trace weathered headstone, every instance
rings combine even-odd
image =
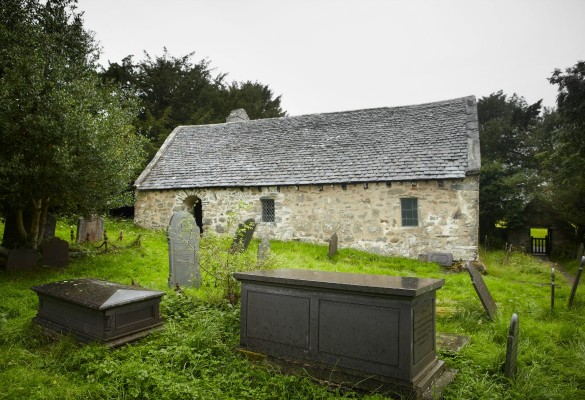
[[[55,216],[51,214],[47,214],[43,234],[43,238],[46,242],[55,236],[56,224],[57,220]]]
[[[267,235],[264,235],[262,238],[260,243],[258,247],[257,257],[257,261],[258,265],[262,265],[268,260],[271,249],[270,247],[270,243],[269,239]]]
[[[329,250],[328,254],[329,258],[331,258],[336,254],[338,246],[338,237],[336,233],[334,233],[331,237],[329,241]]]
[[[509,331],[507,339],[506,361],[505,364],[505,377],[514,377],[517,371],[517,360],[518,346],[519,320],[517,314],[513,314],[510,323]]]
[[[61,239],[56,237],[53,237],[47,242],[43,245],[42,254],[42,261],[43,265],[55,267],[67,267],[69,260],[69,247],[67,241]]]
[[[10,251],[8,255],[6,269],[9,270],[31,270],[35,267],[38,258],[38,254],[36,250],[23,248],[21,249],[15,249]]]
[[[256,223],[254,219],[250,218],[243,223],[238,226],[234,239],[230,248],[230,252],[244,252],[248,247],[250,243],[256,227]]]
[[[174,212],[167,229],[167,234],[169,257],[169,277],[168,281],[169,287],[184,286],[200,286],[201,282],[201,274],[199,266],[199,258],[198,254],[199,246],[199,228],[196,226],[194,217],[187,211]]]
[[[98,216],[93,216],[91,219],[79,218],[77,228],[77,240],[79,244],[86,241],[96,242],[97,241],[101,241],[103,237],[103,220]]]
[[[428,261],[436,263],[442,266],[450,267],[453,263],[453,254],[451,253],[447,253],[431,252],[428,256]]]
[[[479,298],[490,319],[494,318],[497,312],[497,307],[481,275],[477,269],[468,261],[466,267],[471,277],[472,283]]]
[[[553,266],[551,269],[551,312],[555,311],[554,310],[555,290],[555,270]]]
[[[585,257],[582,257],[580,263],[578,271],[576,277],[574,281],[569,300],[569,306],[573,306],[572,305],[577,288],[579,284],[580,278],[582,274],[583,268],[583,266],[585,262]]]

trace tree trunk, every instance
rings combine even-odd
[[[21,243],[25,243],[27,239],[27,234],[23,219],[23,212],[22,208],[21,208],[17,210],[16,222],[17,224],[18,235]]]
[[[33,200],[33,204],[31,224],[30,231],[30,244],[33,249],[37,249],[39,242],[39,233],[42,205],[42,198],[37,200]]]

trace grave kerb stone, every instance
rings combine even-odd
[[[431,252],[428,256],[428,261],[436,263],[442,266],[450,267],[453,263],[453,254],[451,253]]]
[[[472,283],[479,298],[490,319],[494,319],[497,312],[497,307],[481,275],[477,269],[468,261],[466,264],[466,268],[470,275]]]

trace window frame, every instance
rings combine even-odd
[[[409,197],[400,199],[401,207],[401,221],[403,227],[419,227],[418,202],[418,198],[414,197]]]
[[[261,200],[261,212],[262,222],[272,223],[276,222],[276,214],[275,203],[274,199],[265,198]]]

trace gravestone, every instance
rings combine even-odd
[[[509,331],[507,339],[506,361],[505,364],[505,377],[514,377],[517,371],[517,364],[518,342],[519,322],[517,314],[513,314],[510,323]]]
[[[56,224],[57,220],[55,216],[51,214],[47,214],[46,216],[45,225],[43,233],[43,238],[46,242],[55,236]]]
[[[262,238],[258,248],[257,259],[257,261],[258,265],[262,265],[268,260],[271,249],[270,247],[270,243],[269,239],[267,235],[266,235],[262,237]]]
[[[445,253],[433,252],[428,254],[428,261],[436,263],[442,266],[450,267],[453,263],[453,254],[451,253]]]
[[[554,310],[555,286],[555,270],[553,266],[551,269],[551,312],[555,311]]]
[[[585,257],[582,257],[580,263],[578,271],[576,277],[574,281],[569,300],[569,306],[573,306],[572,305],[577,288],[579,284],[580,278],[583,270],[583,266],[585,262]]]
[[[247,249],[250,243],[256,227],[255,219],[250,218],[243,223],[239,225],[235,235],[234,239],[230,248],[230,252],[234,253],[238,251],[243,253]]]
[[[192,286],[199,287],[201,283],[201,274],[199,266],[199,258],[198,254],[199,246],[199,228],[196,226],[194,217],[187,211],[174,212],[167,229],[167,236],[169,256],[169,274],[168,283],[169,287],[186,286]]]
[[[56,237],[54,237],[44,244],[42,251],[42,261],[43,265],[55,267],[67,267],[69,260],[69,247],[66,241]]]
[[[32,249],[21,248],[12,250],[8,254],[6,269],[9,270],[32,270],[36,265],[38,254],[36,250]]]
[[[334,233],[331,237],[329,241],[329,250],[328,254],[329,258],[331,258],[336,254],[338,246],[338,237],[336,233]]]
[[[82,243],[88,241],[92,242],[101,241],[103,237],[103,220],[98,216],[93,216],[89,219],[79,218],[77,228],[77,242]]]
[[[490,319],[494,318],[497,311],[497,307],[481,275],[477,269],[468,261],[466,264],[466,268],[470,275],[472,283],[479,298]]]

